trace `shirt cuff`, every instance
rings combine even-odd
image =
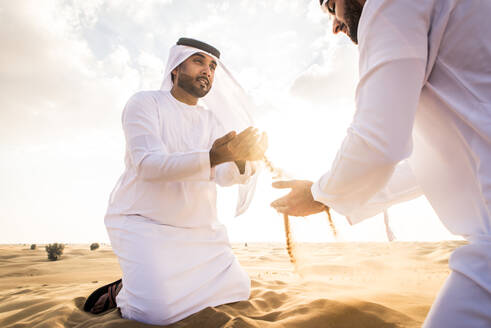
[[[211,168],[209,153],[209,151],[200,151],[196,153],[197,157],[196,162],[198,166],[196,170],[196,174],[194,176],[195,179],[199,180],[203,180],[210,181],[212,177],[213,175],[214,177],[214,169]]]
[[[322,203],[330,208],[331,208],[342,214],[343,213],[336,209],[330,204],[332,204],[329,200],[325,192],[323,192],[320,186],[320,182],[322,178],[316,182],[312,185],[311,190],[312,195],[314,200]],[[362,220],[356,221],[355,221],[351,218],[347,216],[345,216],[350,225],[354,225]]]
[[[245,171],[243,175],[240,175],[241,182],[239,183],[243,184],[247,183],[249,180],[251,176],[255,174],[255,165],[253,162],[247,161],[246,160]]]
[[[319,181],[318,181],[314,183],[311,188],[311,192],[314,200],[322,203],[328,206],[330,206],[325,203],[325,198],[323,197],[323,193],[321,190],[319,185]]]

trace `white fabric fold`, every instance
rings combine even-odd
[[[240,174],[238,167],[235,163],[225,163],[217,166],[215,180],[217,184],[223,187],[227,187],[236,184],[247,184],[255,172],[253,168],[255,166],[254,163],[247,161],[245,166],[245,170],[243,174]]]

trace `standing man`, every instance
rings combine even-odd
[[[470,243],[455,250],[450,258],[449,265],[452,271],[431,309],[424,324],[425,328],[454,327],[491,327],[491,19],[491,1],[475,0],[436,0],[414,1],[382,0],[320,0],[321,5],[333,18],[333,33],[344,32],[359,46],[360,58],[359,64],[360,78],[356,94],[356,113],[331,169],[315,183],[304,181],[277,182],[275,187],[292,189],[291,193],[271,204],[279,211],[291,215],[304,216],[320,212],[326,205],[346,216],[352,225],[381,212],[393,204],[411,199],[423,193],[434,208],[443,224],[453,233],[463,236]]]
[[[255,179],[254,161],[262,159],[267,146],[266,134],[257,134],[257,129],[248,128],[239,134],[225,131],[243,128],[251,124],[244,92],[219,60],[220,54],[216,48],[194,39],[181,38],[171,50],[161,90],[139,92],[129,100],[123,112],[122,120],[126,141],[125,170],[111,195],[105,221],[113,250],[117,256],[123,273],[122,280],[103,287],[88,298],[84,309],[96,313],[118,305],[124,318],[157,325],[168,325],[207,307],[249,299],[250,279],[235,258],[228,240],[226,229],[217,219],[216,198],[216,184],[224,186],[241,183],[238,213],[245,211],[252,196]],[[200,97],[210,109],[205,109],[198,101]],[[217,89],[211,91],[216,77]]]

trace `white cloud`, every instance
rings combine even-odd
[[[138,55],[137,60],[138,66],[140,67],[140,71],[143,78],[141,85],[142,89],[154,89],[159,87],[163,77],[165,67],[162,59],[147,51],[143,51]]]
[[[328,51],[322,52],[322,62],[313,64],[302,74],[295,80],[291,88],[292,95],[317,103],[323,103],[342,98],[345,99],[354,99],[355,90],[358,78],[358,55],[357,48],[349,44],[331,46]]]
[[[22,139],[32,142],[41,142],[46,137],[59,137],[79,133],[84,129],[97,128],[113,119],[113,115],[121,110],[123,99],[129,96],[123,92],[135,87],[135,74],[128,66],[129,56],[121,46],[102,62],[95,57],[86,42],[69,23],[67,17],[57,15],[61,12],[66,13],[54,2],[22,1],[24,2],[9,2],[8,6],[4,6],[0,23],[0,37],[3,46],[0,58],[0,85],[2,92],[0,99],[0,122],[1,126],[0,133],[3,143],[15,143]],[[67,131],[64,127],[71,127]]]

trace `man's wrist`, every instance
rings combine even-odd
[[[209,152],[210,163],[210,167],[212,168],[219,164],[217,156],[215,152],[214,152],[212,148]]]
[[[244,160],[238,160],[236,161],[235,162],[235,163],[238,169],[239,169],[239,172],[242,176],[245,172],[246,161]]]
[[[228,158],[227,157],[220,154],[220,152],[216,152],[213,148],[209,150],[210,162],[210,166],[213,167],[219,165],[223,163],[232,161],[232,159]]]

